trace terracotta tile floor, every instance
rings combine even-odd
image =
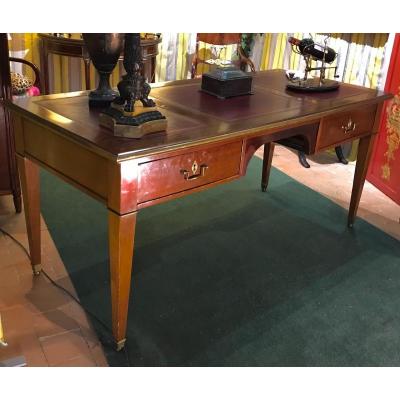
[[[23,251],[8,238],[0,234],[0,310],[7,341],[10,345],[6,348],[0,348],[0,361],[21,355],[25,357],[28,366],[106,366],[107,363],[98,340],[85,314],[79,306],[53,285],[43,276],[33,277],[28,259]],[[328,197],[345,208],[348,207],[354,170],[354,162],[346,166],[335,162],[335,157],[328,154],[322,154],[308,159],[312,167],[308,170],[300,166],[295,153],[280,146],[276,146],[273,165],[302,183]],[[400,207],[366,181],[358,215],[400,240]],[[47,273],[61,284],[74,292],[71,282],[43,220],[42,221],[42,242],[43,264]],[[27,247],[27,239],[23,214],[16,215],[14,211],[11,196],[0,196],[0,226],[12,234]],[[263,154],[261,148],[256,155]]]
[[[65,294],[49,282],[43,275],[36,277],[32,275],[30,264],[25,253],[9,238],[0,233],[0,312],[8,347],[0,347],[0,362],[19,356],[24,356],[28,366],[108,366],[99,342],[83,310]],[[76,296],[73,286],[47,229],[46,225],[42,218],[42,252],[43,266],[46,272],[61,285],[67,288]],[[27,240],[24,216],[15,214],[11,196],[0,196],[0,226],[27,247]]]
[[[337,162],[336,155],[332,155],[326,152],[307,158],[311,168],[308,169],[301,166],[298,161],[297,153],[281,146],[275,146],[275,150],[273,160],[273,166],[305,185],[327,197],[347,210],[349,206],[355,166],[355,162],[350,162],[347,166]],[[400,240],[400,206],[385,195],[370,183],[366,181],[364,187],[357,215],[361,217],[373,225],[399,240]],[[261,147],[256,154],[262,158],[263,150]]]

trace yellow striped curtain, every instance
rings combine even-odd
[[[159,46],[159,53],[156,62],[156,81],[164,81],[186,79],[191,77],[191,65],[196,46],[196,33],[162,33],[162,42]],[[229,60],[235,57],[236,45],[221,46],[220,48],[212,45],[200,42],[199,45],[199,55],[201,59],[217,58]],[[209,70],[209,65],[202,63],[198,65],[197,73],[201,74]]]
[[[385,78],[383,68],[388,38],[388,34],[380,33],[375,34],[361,33],[333,33],[328,45],[338,51],[338,72],[341,81],[362,85],[373,88],[380,86]],[[191,62],[195,49],[196,33],[163,33],[156,62],[156,81],[183,79],[190,77],[190,70]],[[310,34],[298,33],[266,33],[264,34],[255,34],[251,57],[257,70],[263,70],[276,68],[295,69],[301,69],[303,61],[301,56],[293,52],[287,41],[289,36],[294,36],[300,39]],[[52,55],[49,57],[51,93],[64,92],[84,89],[83,68],[83,60]],[[11,34],[10,49],[12,55],[25,58],[40,66],[38,42],[37,34],[33,33]],[[228,46],[221,50],[220,58],[230,59],[235,56],[235,46]],[[111,82],[116,87],[124,68],[120,65],[113,72]],[[201,43],[200,47],[201,57],[208,57],[214,49]],[[317,43],[323,43],[324,35],[318,34],[311,34]],[[97,77],[92,66],[91,86],[95,87]],[[207,65],[200,64],[199,73],[206,72]],[[13,69],[22,68],[25,73],[30,74],[29,70],[16,64]]]
[[[388,34],[384,33],[371,34],[365,33],[334,33],[329,40],[329,46],[336,50],[339,54],[337,58],[339,79],[345,82],[366,86],[372,88],[377,88],[385,79],[383,68],[388,41]],[[159,50],[159,54],[157,58],[156,80],[160,81],[180,79],[184,79],[190,77],[190,66],[195,48],[196,33],[163,33],[163,38]],[[251,56],[257,70],[264,70],[277,68],[292,69],[300,69],[305,65],[301,55],[293,52],[287,40],[290,35],[301,39],[310,35],[305,33],[266,33],[264,34],[255,34],[253,48]],[[229,59],[235,55],[235,46],[227,46],[221,53],[221,58]],[[200,43],[200,54],[202,58],[210,56],[211,47]],[[323,43],[325,35],[319,34],[311,34],[317,43]],[[199,73],[205,72],[206,65],[200,64]],[[334,70],[329,70],[328,77],[333,77]]]
[[[372,88],[377,88],[385,78],[382,69],[384,65],[384,55],[387,50],[388,34],[384,33],[371,34],[365,33],[354,33],[350,34],[342,33],[334,33],[329,41],[329,46],[336,50],[339,54],[337,59],[339,79],[344,82],[361,85]],[[296,69],[301,69],[304,64],[301,56],[293,52],[290,45],[287,41],[289,36],[294,36],[300,39],[310,35],[302,33],[268,33],[255,40],[261,41],[262,50],[253,55],[253,60],[260,71],[275,68]],[[311,34],[316,43],[323,43],[326,35],[316,34]],[[332,78],[334,71],[330,69],[328,77]]]

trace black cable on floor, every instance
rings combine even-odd
[[[10,234],[6,231],[1,228],[0,227],[0,232],[1,232],[6,236],[7,236],[12,240],[24,251],[28,258],[29,259],[30,259],[30,255],[26,248],[16,239]]]
[[[83,306],[79,299],[78,299],[71,293],[67,289],[60,285],[51,278],[42,267],[41,272],[55,287],[61,290],[66,294],[74,301],[88,314],[104,328],[108,333],[112,335],[112,329],[104,322],[94,314]],[[23,244],[6,231],[0,227],[0,232],[1,232],[8,237],[22,249],[30,261],[30,255],[28,251]],[[103,345],[112,348],[114,351],[114,340],[107,338],[100,334],[99,336],[99,340]],[[125,342],[124,350],[127,366],[131,366],[127,344]]]

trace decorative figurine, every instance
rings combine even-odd
[[[167,126],[167,119],[157,109],[154,101],[148,98],[151,88],[141,73],[143,68],[139,33],[125,33],[124,60],[124,65],[126,73],[122,78],[118,85],[119,94],[110,106],[100,114],[100,124],[112,130],[116,136],[120,136],[132,138],[140,138],[146,134],[165,130]]]
[[[111,89],[110,82],[110,76],[117,63],[123,48],[124,36],[126,34],[120,33],[83,33],[82,36],[87,50],[89,54],[90,58],[99,74],[100,79],[97,89],[89,93],[89,107],[102,108],[108,107],[113,100],[118,96],[117,92]]]

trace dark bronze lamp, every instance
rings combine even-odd
[[[140,138],[146,134],[161,131],[165,131],[167,126],[167,119],[157,109],[154,101],[148,98],[151,88],[142,75],[143,66],[140,42],[140,33],[125,33],[124,58],[124,65],[126,73],[122,78],[118,85],[119,96],[112,102],[110,107],[104,110],[100,115],[100,124],[112,130],[114,135],[131,138]]]
[[[117,92],[111,89],[110,82],[110,76],[117,63],[123,48],[125,34],[121,33],[83,33],[82,36],[87,50],[89,54],[90,58],[99,74],[99,83],[97,89],[89,93],[89,107],[99,107],[101,108],[108,107],[113,100],[118,96]]]

